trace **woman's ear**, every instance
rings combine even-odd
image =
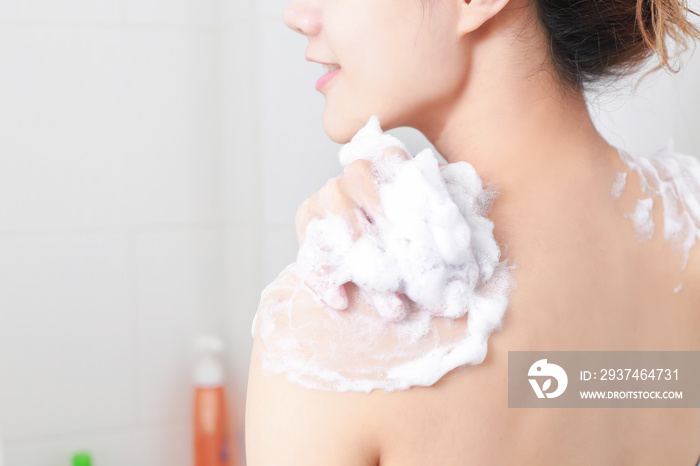
[[[458,12],[459,16],[458,23],[458,32],[460,36],[467,33],[474,31],[491,18],[500,12],[511,0],[459,0],[460,4]]]

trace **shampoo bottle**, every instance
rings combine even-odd
[[[223,369],[217,355],[222,351],[223,345],[219,338],[212,336],[201,336],[196,339],[195,344],[198,360],[194,373],[194,397],[193,418],[195,466],[231,466],[231,454],[229,442],[229,426],[227,418],[227,405],[224,384]]]

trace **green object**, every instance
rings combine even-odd
[[[78,453],[73,456],[73,466],[90,466],[92,465],[91,456],[87,453]]]

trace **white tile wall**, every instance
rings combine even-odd
[[[62,21],[68,20],[75,21],[98,21],[115,22],[120,21],[122,14],[122,0],[63,0],[59,1],[51,0],[3,0],[0,4],[0,20],[39,20]]]
[[[259,122],[262,114],[260,107],[261,89],[259,75],[262,61],[258,26],[249,20],[235,25],[224,27],[221,35],[222,47],[222,100],[223,104],[222,121],[222,140],[224,188],[224,214],[227,221],[237,225],[258,226],[262,217],[259,203],[262,195],[261,182],[261,160],[260,147],[261,131]]]
[[[248,24],[252,23],[258,26],[260,16],[261,6],[259,1],[249,0],[221,0],[220,11],[219,24],[223,26],[238,26],[242,24]],[[256,46],[255,41],[249,40],[246,44],[250,46]]]
[[[650,66],[649,65],[639,72],[621,80],[613,86],[606,87],[601,92],[589,94],[589,111],[599,131],[610,143],[619,148],[625,149],[633,154],[648,155],[667,146],[667,141],[673,136],[673,80],[668,74],[659,72],[649,75],[639,82],[638,90],[634,91],[633,86]]]
[[[296,260],[298,249],[298,242],[294,224],[286,226],[266,226],[264,233],[264,241],[265,247],[263,251],[263,281],[267,284],[274,280],[285,267]]]
[[[673,79],[674,89],[674,96],[673,100],[674,110],[673,122],[674,126],[675,148],[682,153],[700,156],[700,108],[700,70],[700,51],[692,55],[692,49],[684,54],[682,62],[684,66],[681,73]],[[700,0],[696,0],[688,3],[694,8],[696,12],[700,13]],[[700,27],[700,18],[694,18],[694,23]]]
[[[65,466],[71,464],[72,453],[78,451],[86,451],[90,453],[96,466],[123,466],[127,465],[138,466],[191,466],[193,454],[190,440],[191,434],[189,425],[182,423],[175,424],[132,426],[126,428],[95,430],[28,441],[21,441],[9,445],[5,452],[5,465],[10,466]]]
[[[246,395],[248,368],[252,343],[251,328],[254,315],[258,305],[263,282],[261,275],[263,250],[265,243],[260,226],[231,228],[227,230],[225,251],[226,265],[226,284],[225,288],[227,295],[224,331],[228,347],[227,362],[230,369],[231,388],[237,398],[231,402],[242,410]],[[238,427],[242,428],[242,416]]]
[[[222,149],[221,37],[218,0],[169,3],[119,0],[42,2],[30,1],[0,3],[0,157],[0,429],[4,440],[5,466],[70,465],[70,456],[77,448],[92,450],[96,465],[191,465],[191,346],[195,333],[214,330],[227,338],[223,325],[226,302],[224,163]]]
[[[7,236],[0,238],[0,309],[0,428],[10,450],[14,439],[107,427],[125,426],[134,420],[135,410],[133,362],[136,350],[133,339],[135,315],[131,300],[128,239],[125,233],[77,233],[60,235],[29,235]]]
[[[251,326],[262,287],[261,273],[263,240],[262,235],[262,155],[260,149],[261,134],[261,97],[260,74],[262,61],[260,40],[261,34],[258,18],[250,19],[257,9],[258,2],[249,3],[249,8],[234,8],[235,2],[224,2],[224,13],[221,39],[222,43],[222,142],[224,189],[224,210],[225,230],[224,237],[226,310],[225,325],[228,345],[227,360],[232,372],[233,383],[231,388],[235,388],[237,404],[242,411],[244,404],[251,345]],[[239,417],[241,431],[243,418]]]
[[[262,0],[260,3],[261,12],[264,18],[267,19],[280,22],[282,21],[282,15],[284,10],[286,6],[289,2],[289,0]]]
[[[0,31],[0,60],[5,71],[0,74],[0,124],[2,135],[0,142],[4,156],[0,160],[0,231],[53,227],[218,221],[221,208],[218,96],[212,91],[218,82],[215,52],[216,36],[210,33],[53,28],[49,27],[3,27]]]
[[[154,23],[188,25],[213,25],[218,22],[222,2],[218,0],[123,0],[125,4],[126,20],[132,23]]]
[[[138,357],[136,361],[138,395],[137,399],[138,421],[142,423],[173,421],[184,422],[190,419],[192,369],[194,362],[192,347],[194,334],[205,332],[220,335],[223,316],[223,239],[221,227],[212,227],[196,230],[173,231],[169,230],[137,232],[134,246],[135,264],[136,344]]]
[[[315,88],[315,82],[323,73],[321,65],[304,60],[307,38],[290,30],[280,21],[265,18],[262,25],[263,62],[262,67],[262,130],[261,151],[263,155],[263,171],[265,224],[278,226],[293,223],[298,206],[329,179],[342,171],[337,157],[340,145],[334,142],[324,133],[321,120],[325,98]]]

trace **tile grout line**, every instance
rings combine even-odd
[[[0,27],[18,27],[51,29],[100,30],[144,31],[149,32],[179,32],[202,33],[212,33],[217,31],[221,26],[217,23],[202,23],[198,24],[176,23],[165,23],[141,21],[128,21],[123,16],[127,12],[123,10],[120,14],[120,18],[116,20],[58,20],[36,19],[0,19]]]
[[[53,441],[69,440],[71,437],[102,436],[116,435],[126,433],[132,433],[138,429],[150,429],[159,430],[164,427],[187,426],[191,425],[190,420],[186,419],[157,422],[147,422],[97,428],[81,429],[71,431],[61,432],[30,436],[4,437],[3,442],[3,447],[13,447]]]
[[[137,425],[140,420],[139,405],[140,374],[138,360],[139,362],[140,344],[138,294],[138,285],[137,238],[138,231],[132,230],[127,230],[128,252],[128,289],[129,296],[128,299],[131,315],[132,328],[130,337],[132,350],[131,355],[132,401],[132,422]]]
[[[122,233],[131,231],[146,232],[185,231],[194,231],[201,230],[216,229],[224,227],[224,222],[217,221],[215,222],[179,222],[159,224],[131,224],[104,226],[86,226],[43,228],[8,231],[0,231],[0,239],[13,237],[46,236],[97,234],[109,234]]]

